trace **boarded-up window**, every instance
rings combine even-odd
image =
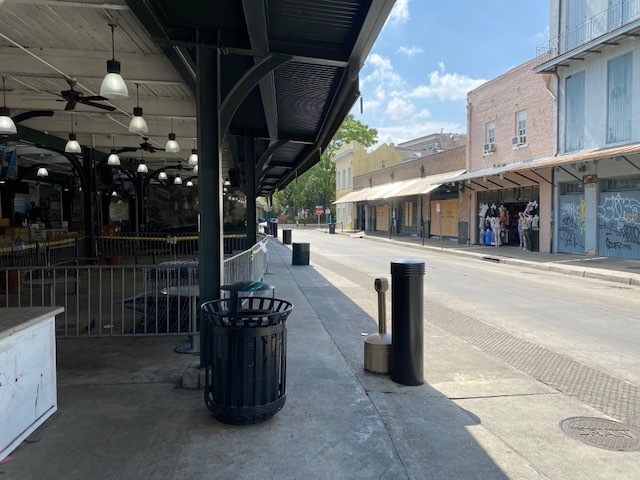
[[[404,214],[405,226],[409,227],[413,226],[413,202],[406,202],[404,205]]]
[[[607,132],[607,143],[612,143],[619,142],[631,139],[632,77],[632,54],[629,53],[611,60],[608,63],[608,97]]]
[[[580,72],[571,76],[567,77],[565,85],[565,95],[566,99],[565,110],[565,151],[571,151],[578,150],[583,148],[585,121],[585,79],[584,72]]]

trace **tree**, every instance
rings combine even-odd
[[[285,188],[275,193],[273,197],[274,205],[279,211],[285,213],[290,219],[300,210],[314,210],[316,205],[320,205],[326,208],[330,206],[335,199],[335,166],[332,160],[336,152],[344,145],[356,140],[366,148],[376,143],[378,134],[377,129],[369,127],[354,118],[353,114],[348,114],[344,121],[323,153],[319,162]]]

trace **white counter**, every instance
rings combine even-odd
[[[56,369],[55,315],[64,312],[64,307],[34,307],[32,308],[0,308],[0,460],[5,457],[57,410]]]

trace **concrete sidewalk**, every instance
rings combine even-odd
[[[59,411],[11,455],[11,461],[0,465],[0,477],[10,479],[378,479],[385,478],[438,479],[525,479],[640,478],[640,451],[614,452],[586,445],[564,434],[558,423],[572,416],[607,417],[601,412],[516,369],[449,332],[443,322],[456,320],[448,309],[429,310],[425,330],[425,385],[414,387],[399,386],[386,375],[374,375],[363,370],[363,334],[376,331],[376,294],[319,265],[291,266],[291,248],[273,240],[269,244],[269,273],[264,280],[276,287],[276,297],[290,300],[295,307],[288,321],[287,402],[283,409],[268,421],[251,426],[228,426],[215,421],[205,407],[202,390],[185,390],[179,386],[183,374],[195,357],[174,353],[177,337],[115,338],[58,341]]]

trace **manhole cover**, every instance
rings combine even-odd
[[[561,429],[570,436],[592,446],[609,450],[618,451],[626,451],[635,450],[640,447],[640,431],[636,429],[615,421],[605,419],[588,417],[572,417],[561,421]]]

